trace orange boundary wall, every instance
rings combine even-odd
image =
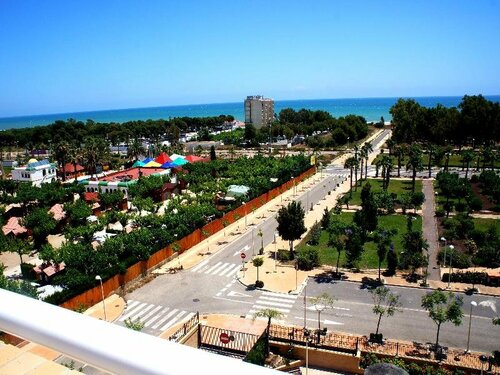
[[[174,244],[171,244],[151,255],[147,261],[140,261],[131,266],[122,274],[117,274],[103,282],[104,295],[107,296],[122,288],[128,283],[136,279],[141,276],[145,276],[149,272],[165,261],[175,253],[174,249],[177,247],[180,254],[196,245],[217,232],[224,229],[224,222],[226,226],[251,213],[265,204],[291,188],[296,184],[313,175],[316,171],[316,167],[312,167],[295,178],[286,182],[280,186],[269,191],[239,207],[229,212],[219,219],[214,220],[201,228],[197,229]],[[102,300],[100,286],[96,286],[68,300],[59,306],[73,310],[83,306],[87,307],[94,305]]]

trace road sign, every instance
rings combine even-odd
[[[230,338],[228,334],[226,333],[221,333],[219,337],[220,341],[224,344],[228,344],[230,342]]]
[[[245,253],[241,253],[240,255],[241,259],[245,259],[246,258],[246,254]]]

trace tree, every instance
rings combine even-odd
[[[246,123],[245,126],[245,130],[244,137],[246,141],[248,141],[249,144],[252,145],[256,142],[257,131],[254,125],[250,123]]]
[[[416,192],[412,194],[411,203],[413,206],[416,214],[417,209],[422,206],[425,201],[425,194],[422,192]]]
[[[289,203],[287,207],[281,207],[276,218],[278,225],[277,230],[282,239],[289,241],[291,259],[293,259],[294,255],[293,248],[293,241],[299,239],[306,231],[304,221],[305,213],[300,202],[292,201],[294,202]]]
[[[354,166],[355,178],[354,187],[355,185],[355,189],[357,192],[358,171],[359,163],[359,157],[358,159],[360,149],[359,148],[359,147],[356,143],[353,148],[354,152],[354,156],[355,162]]]
[[[439,344],[439,336],[441,325],[447,322],[451,322],[456,326],[461,326],[463,314],[462,308],[463,304],[463,298],[450,292],[446,292],[439,290],[435,290],[423,296],[421,306],[428,311],[430,317],[437,326],[435,349],[437,351]]]
[[[317,296],[311,298],[311,302],[315,309],[317,310],[318,314],[318,318],[317,341],[318,345],[320,341],[321,330],[320,321],[321,323],[320,315],[321,317],[321,312],[328,308],[333,308],[334,303],[336,300],[335,298],[326,293],[322,293],[321,295]]]
[[[354,222],[366,232],[370,232],[376,229],[378,221],[377,211],[378,209],[373,193],[371,190],[371,185],[368,181],[363,187],[361,193],[361,210],[357,211],[354,216]]]
[[[405,153],[405,149],[404,145],[396,145],[393,151],[393,154],[397,157],[398,175],[397,173],[398,179],[400,176],[401,165],[402,157],[403,157]]]
[[[388,249],[391,243],[391,238],[398,232],[394,229],[390,230],[378,229],[375,235],[375,241],[377,245],[378,269],[378,278],[381,282],[381,266],[382,262],[386,257]]]
[[[20,258],[20,265],[21,263],[22,265],[23,261],[22,255],[27,255],[31,253],[32,249],[31,245],[25,240],[23,239],[13,237],[11,238],[7,237],[6,248],[7,251],[18,254]]]
[[[372,310],[374,314],[378,315],[377,327],[376,330],[375,335],[378,335],[380,323],[383,316],[393,316],[396,312],[401,311],[401,307],[400,296],[392,293],[388,287],[384,286],[380,286],[375,289],[370,290],[374,304],[374,305]]]
[[[416,176],[417,172],[422,170],[423,169],[422,158],[422,152],[420,146],[417,144],[413,144],[410,149],[409,155],[409,159],[406,166],[406,169],[412,169],[412,192],[415,192],[415,184]]]
[[[401,253],[400,264],[401,268],[406,269],[410,269],[411,275],[415,275],[416,269],[426,265],[427,259],[423,254],[423,250],[427,250],[429,246],[427,241],[423,237],[421,231],[414,231],[411,229],[412,217],[408,215],[408,225],[409,227],[407,232],[403,238],[403,244],[404,252]]]
[[[259,282],[259,268],[263,265],[264,261],[265,260],[261,257],[256,257],[252,259],[252,263],[255,268],[256,268],[257,272],[256,287]]]
[[[468,179],[468,174],[470,166],[471,161],[474,159],[474,154],[473,152],[469,150],[466,150],[462,152],[462,163],[465,163],[466,167],[466,170],[465,179]]]
[[[213,161],[217,160],[217,158],[214,145],[212,145],[210,149],[210,160]]]
[[[60,168],[62,169],[63,175],[63,181],[67,180],[66,179],[66,175],[65,166],[67,160],[70,147],[67,141],[59,141],[54,147],[54,155]]]
[[[396,273],[396,269],[398,264],[398,257],[396,252],[395,251],[393,244],[391,242],[387,256],[387,267],[386,274],[390,276],[394,275]]]
[[[380,161],[380,162],[382,169],[383,185],[383,189],[386,190],[388,189],[390,181],[390,174],[392,170],[393,166],[391,157],[387,155],[383,155]]]
[[[284,314],[274,309],[268,308],[257,311],[257,312],[254,313],[253,317],[253,321],[254,320],[259,317],[263,317],[268,319],[267,330],[267,335],[266,333],[267,341],[267,353],[269,353],[269,341],[271,321],[273,319],[280,319],[284,317]]]
[[[137,160],[142,156],[146,154],[146,150],[138,139],[134,139],[131,145],[128,146],[127,153],[128,157],[132,160]]]
[[[86,218],[92,214],[92,210],[81,198],[73,203],[68,203],[64,205],[64,209],[71,225],[73,226],[85,224]]]
[[[362,147],[363,150],[364,148],[365,166],[365,179],[367,178],[368,160],[370,153],[373,152],[373,147],[371,142],[366,142]]]
[[[338,220],[332,218],[327,229],[329,234],[328,246],[333,247],[337,252],[336,271],[336,275],[339,275],[339,266],[341,251],[345,249],[346,239],[347,241],[347,235],[346,231],[347,227],[346,224]]]
[[[55,229],[57,224],[52,215],[48,213],[46,209],[42,208],[37,208],[27,215],[23,220],[23,225],[28,228],[31,229],[34,242],[35,249],[39,250],[47,241],[47,236]]]
[[[348,196],[352,197],[353,185],[353,172],[355,165],[357,165],[358,162],[354,157],[350,157],[346,159],[344,166],[345,167],[343,168],[350,169],[350,195]]]
[[[346,231],[347,239],[345,244],[346,254],[346,263],[347,267],[351,268],[356,266],[358,261],[362,255],[364,242],[363,240],[364,236],[361,229],[358,225],[354,224],[347,228]]]
[[[106,162],[109,160],[109,146],[103,138],[90,137],[85,140],[84,146],[82,150],[82,159],[83,163],[86,167],[91,176],[96,173],[96,168],[98,164]]]

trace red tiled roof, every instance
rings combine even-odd
[[[75,165],[70,163],[66,163],[64,166],[63,171],[67,173],[75,173]],[[76,172],[80,172],[84,170],[86,169],[82,166],[78,164],[76,164]]]
[[[20,224],[20,218],[16,217],[12,217],[8,220],[7,224],[2,227],[2,232],[3,230],[4,235],[8,235],[10,233],[14,234],[16,237],[18,234],[22,234],[27,232],[27,229]]]
[[[85,192],[84,195],[84,200],[87,202],[95,202],[99,201],[99,196],[98,192]]]
[[[111,182],[115,181],[120,181],[127,178],[131,180],[139,179],[139,170],[144,177],[148,176],[152,174],[161,172],[166,170],[162,168],[154,168],[136,167],[128,169],[110,174],[104,177],[99,179],[99,181],[106,181]]]

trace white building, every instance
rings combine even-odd
[[[12,170],[12,179],[15,181],[31,182],[34,186],[39,186],[43,183],[48,183],[56,181],[56,165],[52,163],[45,159],[38,162],[36,159],[30,159],[27,166],[22,167],[18,167]]]
[[[274,100],[267,98],[265,98],[261,95],[257,95],[255,96],[247,96],[244,102],[245,116],[245,123],[251,124],[257,128],[260,128],[265,125],[269,125],[274,119]]]

